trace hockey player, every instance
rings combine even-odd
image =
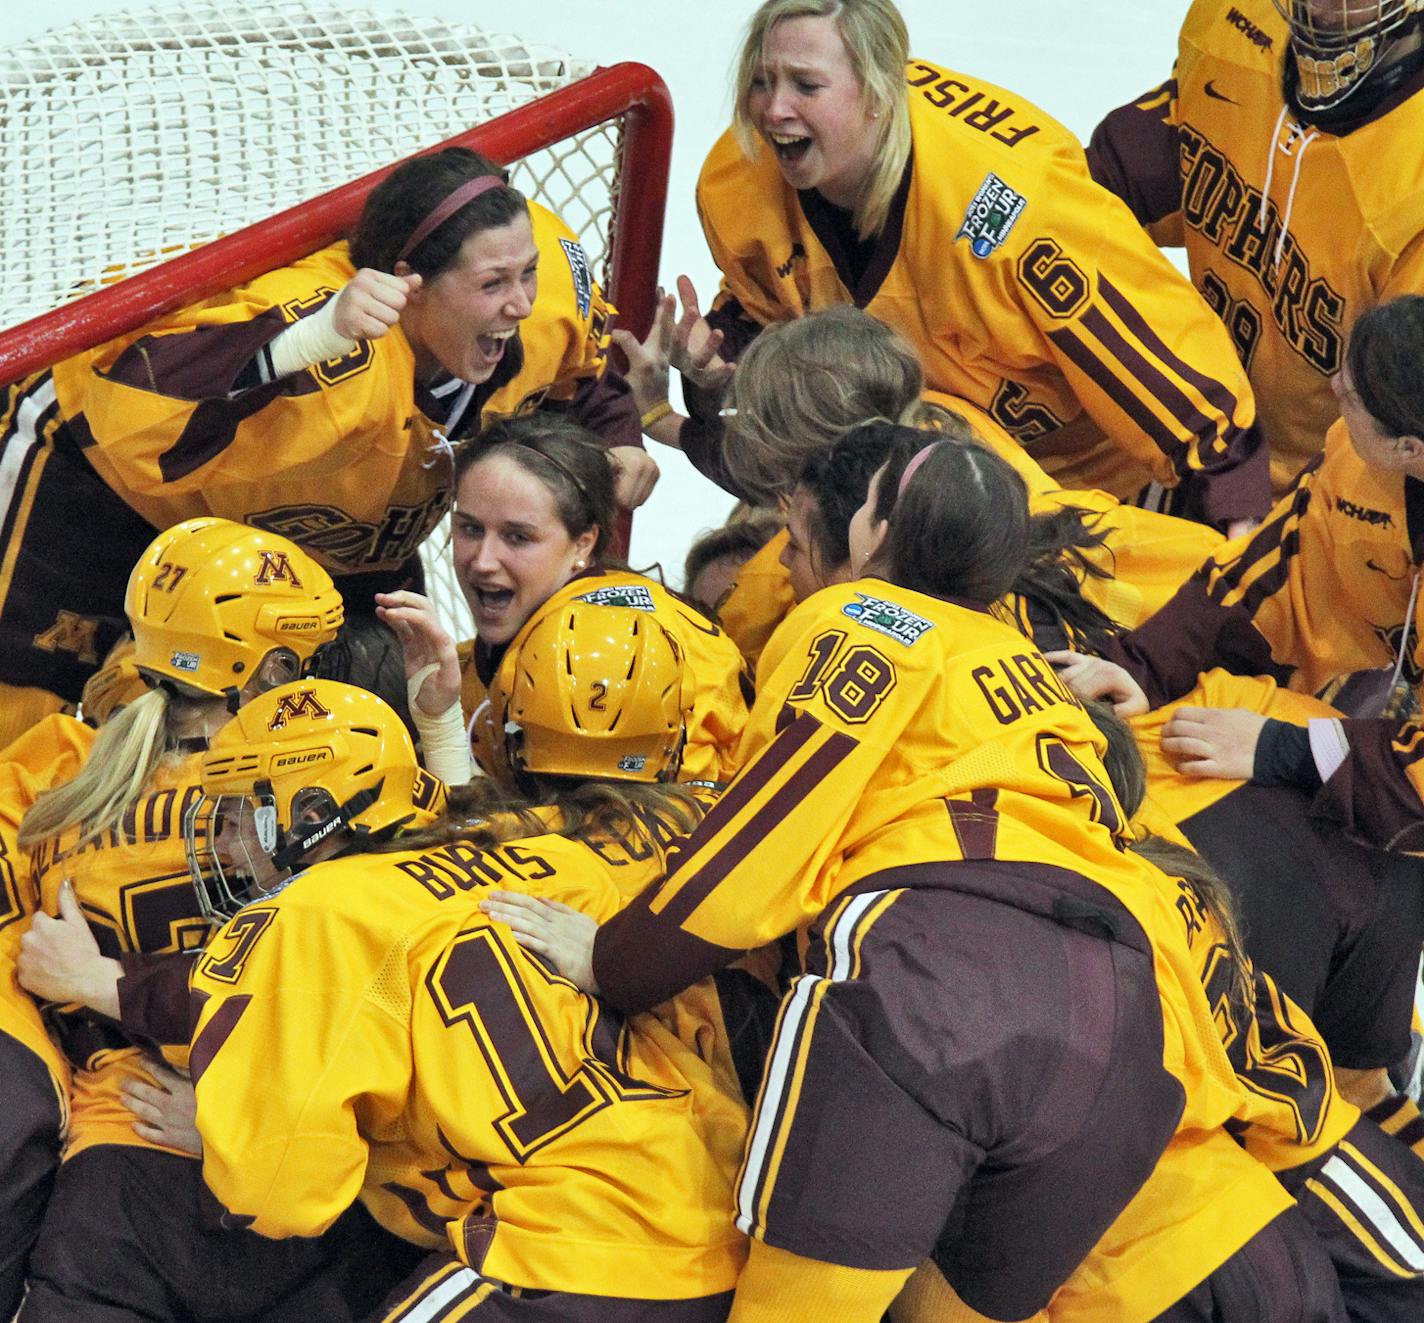
[[[18,731],[39,715],[73,699],[121,629],[126,574],[154,533],[185,518],[214,513],[291,537],[339,578],[353,612],[368,610],[372,593],[418,574],[413,554],[450,502],[452,442],[478,434],[484,422],[543,405],[574,410],[614,447],[627,505],[646,495],[655,466],[640,450],[636,414],[624,385],[604,372],[609,312],[582,249],[562,222],[508,186],[506,173],[474,152],[452,149],[399,166],[370,196],[355,237],[55,366],[0,393],[0,441],[19,476],[8,511],[7,571],[0,581],[0,672],[6,725]]]
[[[734,96],[735,122],[706,159],[697,189],[701,220],[724,283],[709,328],[686,284],[674,360],[696,386],[721,387],[732,374],[728,361],[761,327],[834,305],[854,302],[908,338],[923,362],[928,385],[984,408],[1063,485],[1134,497],[1150,481],[1175,490],[1172,509],[1223,526],[1262,515],[1269,501],[1249,386],[1224,330],[1114,199],[1089,178],[1080,144],[1069,132],[1020,96],[930,62],[910,59],[904,21],[888,0],[768,0],[753,16],[742,51]],[[709,419],[716,404],[694,391],[693,412]],[[1088,448],[1105,435],[1113,444],[1089,464]]]
[[[1185,246],[1193,281],[1231,333],[1256,395],[1260,427],[1271,451],[1273,487],[1279,496],[1319,448],[1339,409],[1329,382],[1342,368],[1351,327],[1366,310],[1397,295],[1424,291],[1424,164],[1414,146],[1424,132],[1424,6],[1416,0],[1195,0],[1183,24],[1173,78],[1137,101],[1109,114],[1094,133],[1088,154],[1095,179],[1120,195],[1160,242]]]
[[[407,594],[382,598],[385,616],[404,631],[410,673],[444,658],[444,665],[428,678],[420,705],[435,715],[462,701],[476,757],[486,774],[507,777],[502,737],[486,695],[498,678],[508,687],[522,639],[544,617],[587,603],[634,607],[657,619],[677,642],[690,672],[692,714],[678,775],[685,780],[725,783],[735,770],[735,750],[746,721],[747,687],[738,648],[711,620],[653,580],[610,561],[609,543],[615,507],[609,462],[586,431],[567,418],[516,419],[492,429],[479,451],[463,453],[457,463],[452,549],[457,578],[473,614],[477,636],[456,665],[455,651],[429,610]]]
[[[486,782],[466,791],[459,810],[433,829],[373,849],[398,821],[418,826],[427,816],[408,739],[375,698],[326,681],[289,686],[246,708],[216,739],[204,763],[204,787],[225,818],[268,813],[274,829],[252,863],[302,871],[279,894],[256,891],[215,940],[192,978],[200,1011],[192,1053],[207,1180],[223,1205],[269,1236],[310,1235],[328,1225],[358,1195],[386,1226],[432,1251],[379,1316],[387,1320],[503,1319],[721,1323],[746,1247],[726,1214],[746,1121],[718,1011],[707,1009],[707,984],[654,1013],[623,1019],[552,974],[477,906],[492,885],[547,888],[593,914],[608,916],[662,869],[667,843],[701,814],[689,791],[671,785],[686,712],[678,647],[656,621],[639,610],[580,605],[568,637],[554,620],[520,645],[530,653],[561,646],[557,669],[531,659],[508,706],[519,727],[510,754],[530,790],[503,796]],[[600,738],[583,729],[600,723],[594,683],[618,719]],[[330,755],[297,762],[292,754],[319,749]],[[300,1148],[289,1141],[296,1128],[313,1138]]]
[[[295,677],[342,623],[342,605],[329,575],[305,552],[278,535],[219,519],[199,517],[171,529],[153,542],[132,572],[125,608],[135,637],[134,662],[154,685],[147,695],[131,702],[97,734],[60,715],[39,728],[66,722],[85,733],[86,755],[73,779],[54,781],[25,814],[18,837],[41,909],[37,927],[84,915],[109,960],[201,948],[210,930],[189,881],[182,822],[197,796],[196,768],[189,756],[244,700]],[[124,1095],[147,1078],[144,1049],[107,1019],[74,1005],[59,1005],[47,1016],[74,1072],[64,1156],[32,1255],[29,1291],[20,1314],[26,1321],[108,1319],[116,1309],[133,1316],[274,1319],[285,1297],[302,1294],[306,1310],[359,1311],[380,1297],[384,1233],[357,1217],[326,1240],[297,1248],[272,1246],[248,1232],[222,1229],[205,1219],[200,1172],[190,1157],[136,1129]],[[18,971],[26,986],[45,996],[45,969],[27,956],[30,936],[22,939]],[[122,997],[142,994],[142,983],[123,980],[107,1013],[116,1019]],[[370,1255],[370,1265],[351,1275],[344,1261],[350,1253]],[[184,1066],[186,1052],[168,1054],[168,1065]]]
[[[795,1299],[834,1302],[840,1320],[877,1319],[919,1261],[933,1257],[968,1307],[994,1318],[1025,1318],[1044,1307],[1111,1226],[1118,1261],[1131,1263],[1133,1319],[1156,1318],[1227,1260],[1292,1283],[1288,1318],[1341,1318],[1333,1274],[1280,1186],[1221,1126],[1242,1104],[1162,874],[1121,850],[1125,819],[1105,779],[1096,732],[1041,658],[987,612],[1023,563],[1028,518],[1023,485],[1002,461],[977,446],[942,440],[881,471],[851,528],[852,561],[878,575],[820,591],[789,617],[767,647],[740,776],[677,855],[668,877],[598,929],[590,955],[560,968],[616,1005],[639,1007],[752,943],[796,929],[802,937],[802,973],[785,999],[737,1187],[737,1221],[755,1240],[732,1319],[791,1318]],[[1215,1263],[1140,1253],[1156,1218],[1210,1207]],[[486,906],[542,940],[549,904],[495,896]],[[1131,1204],[1161,1162],[1171,1163],[1171,1207]],[[1111,1005],[1128,1018],[1067,1024],[1065,1008]],[[1058,980],[1097,967],[1101,990],[1077,995]],[[966,489],[996,494],[992,515],[946,496]],[[1103,1318],[1090,1290],[1058,1317]],[[1093,1069],[1059,1073],[1090,1042]],[[1091,1103],[1105,1087],[1115,1099],[1110,1123]],[[1029,1063],[1010,1044],[1036,1043]],[[1163,1084],[1177,1101],[1162,1113]]]

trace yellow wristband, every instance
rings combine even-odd
[[[666,416],[673,412],[673,406],[665,399],[654,405],[641,416],[640,425],[642,430],[646,432],[650,427]]]

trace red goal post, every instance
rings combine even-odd
[[[641,337],[651,324],[660,255],[672,137],[672,102],[663,80],[648,66],[631,62],[600,69],[574,83],[415,154],[456,146],[476,149],[505,166],[602,124],[622,122],[617,167],[611,191],[613,212],[604,278],[605,292],[619,311],[619,323]],[[400,162],[396,161],[349,183],[0,332],[0,386],[161,316],[314,252],[352,231],[368,193]]]
[[[33,182],[0,259],[0,352],[0,386],[324,247],[353,231],[368,193],[402,160],[449,146],[470,147],[511,168],[513,185],[559,215],[579,234],[622,327],[644,336],[653,316],[668,183],[673,119],[670,94],[657,72],[637,62],[599,68],[511,37],[402,14],[377,15],[314,3],[298,18],[274,0],[164,0],[147,10],[102,15],[0,52],[0,153],[8,173]],[[422,547],[429,591],[457,639],[474,631],[449,561],[447,520]],[[300,201],[306,190],[334,183],[327,191]],[[475,122],[438,143],[428,140]]]

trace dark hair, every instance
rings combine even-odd
[[[1112,574],[1089,558],[1089,553],[1104,547],[1108,531],[1094,527],[1102,516],[1076,507],[1067,507],[1029,517],[1028,561],[1010,589],[1016,614],[1015,625],[1044,648],[1069,647],[1099,655],[1113,637],[1122,632],[1122,626],[1082,595],[1083,584],[1087,578],[1110,579]]]
[[[804,488],[812,498],[813,508],[808,519],[807,529],[812,545],[807,549],[818,578],[826,579],[826,572],[842,565],[850,558],[849,527],[852,517],[864,503],[873,474],[895,454],[905,461],[935,436],[910,428],[874,422],[854,429],[837,440],[807,456],[792,488]]]
[[[571,418],[557,413],[544,412],[498,422],[458,451],[455,466],[456,488],[472,466],[495,456],[506,457],[540,480],[552,495],[561,521],[570,538],[576,538],[595,526],[599,532],[591,556],[600,562],[615,530],[616,505],[612,467],[596,436]]]
[[[702,535],[688,549],[684,565],[683,579],[684,591],[689,592],[694,581],[708,566],[725,557],[736,557],[743,562],[757,553],[785,525],[780,516],[771,511],[756,509]]]
[[[1390,437],[1424,436],[1424,370],[1424,296],[1404,295],[1365,312],[1355,323],[1347,350],[1347,363],[1352,384],[1362,405]]]
[[[896,584],[939,598],[957,598],[985,604],[994,602],[1010,589],[1027,562],[1029,521],[1027,489],[1021,476],[1005,461],[981,445],[955,439],[937,439],[917,430],[876,422],[848,434],[847,440],[882,427],[904,435],[896,438],[881,473],[874,513],[877,521],[889,521],[887,536],[868,570]],[[932,448],[901,493],[901,479],[913,456],[928,443]]]
[[[503,187],[491,188],[461,207],[436,228],[405,258],[411,269],[429,280],[454,264],[465,240],[472,234],[505,226],[529,212],[524,196],[508,185],[508,173],[483,155],[466,148],[451,148],[413,158],[396,167],[368,196],[349,249],[354,266],[391,272],[411,236],[434,210],[463,184],[481,177],[494,175],[503,181]]]
[[[332,641],[318,649],[311,659],[310,672],[315,678],[337,680],[374,693],[395,710],[414,742],[419,745],[419,735],[410,714],[402,644],[395,632],[375,615],[359,613],[347,617]]]

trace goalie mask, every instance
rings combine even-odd
[[[1424,13],[1424,0],[1272,0],[1276,8],[1289,23],[1297,73],[1297,95],[1304,110],[1326,111],[1342,103],[1379,67],[1391,43],[1389,39]]]
[[[315,651],[334,637],[343,619],[342,602],[328,572],[295,544],[281,536],[223,519],[204,517],[187,520],[163,532],[146,550],[130,576],[125,603],[135,640],[133,662],[146,676],[161,683],[172,682],[206,694],[225,696],[235,712],[239,694],[275,651],[284,663],[282,679],[295,679]]]
[[[282,686],[252,700],[214,736],[201,761],[201,795],[184,817],[188,859],[201,909],[211,919],[221,923],[247,904],[275,893],[300,869],[331,852],[330,843],[388,838],[399,829],[429,825],[444,810],[444,785],[419,766],[411,739],[396,713],[374,694],[336,681],[310,680]]]
[[[517,777],[531,774],[644,782],[671,781],[679,767],[692,686],[684,681],[683,655],[675,640],[651,613],[633,608],[572,601],[542,615],[507,655],[490,690],[487,718],[473,730],[477,739],[488,740],[501,731],[507,763]]]

